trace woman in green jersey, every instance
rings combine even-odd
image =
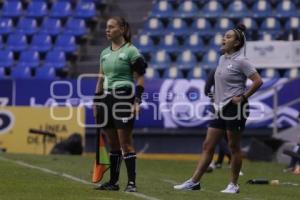
[[[129,25],[123,17],[112,17],[107,21],[106,28],[106,37],[112,44],[103,50],[100,57],[100,71],[95,93],[95,101],[98,106],[94,106],[94,114],[97,119],[98,124],[103,128],[103,132],[106,134],[110,148],[110,180],[96,188],[102,190],[119,190],[119,184],[118,186],[120,167],[122,159],[122,154],[126,165],[128,178],[128,182],[125,191],[130,192],[136,192],[136,156],[133,144],[132,131],[135,117],[139,111],[139,105],[141,102],[141,97],[144,90],[144,76],[147,65],[144,59],[135,46],[131,44],[131,34]]]

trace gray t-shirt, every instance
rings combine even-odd
[[[223,107],[231,101],[232,97],[240,95],[244,93],[246,89],[246,84],[247,78],[257,72],[253,65],[249,61],[244,55],[241,55],[241,50],[237,52],[230,55],[223,55],[220,57],[218,65],[214,76],[215,80],[215,109],[218,110],[222,109]]]

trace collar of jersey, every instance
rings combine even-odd
[[[242,52],[239,51],[235,52],[231,54],[226,54],[223,56],[227,59],[233,59],[240,55],[240,53]]]
[[[119,50],[127,44],[129,42],[125,42],[125,43],[121,45],[118,49],[114,50],[113,51],[112,46],[110,46],[110,50],[113,52],[115,52]]]

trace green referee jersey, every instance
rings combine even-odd
[[[102,67],[104,74],[105,78],[104,82],[104,86],[103,86],[105,90],[109,89],[125,87],[131,87],[131,86],[134,81],[133,76],[133,72],[130,65],[139,57],[141,56],[141,55],[136,47],[130,43],[127,43],[117,50],[112,50],[111,47],[108,47],[101,52],[100,61],[100,66]]]

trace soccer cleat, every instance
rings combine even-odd
[[[118,191],[119,189],[119,185],[117,184],[112,184],[111,182],[108,182],[104,183],[94,189],[99,190],[103,190]]]
[[[236,183],[236,185],[232,183],[229,183],[225,190],[220,191],[223,193],[227,193],[232,194],[239,193],[239,187]]]
[[[200,188],[200,182],[195,183],[191,180],[193,179],[190,179],[188,180],[183,183],[179,185],[175,185],[174,188],[176,190],[200,190],[201,186]]]
[[[129,182],[126,187],[124,191],[127,192],[137,192],[136,186],[134,182]]]

